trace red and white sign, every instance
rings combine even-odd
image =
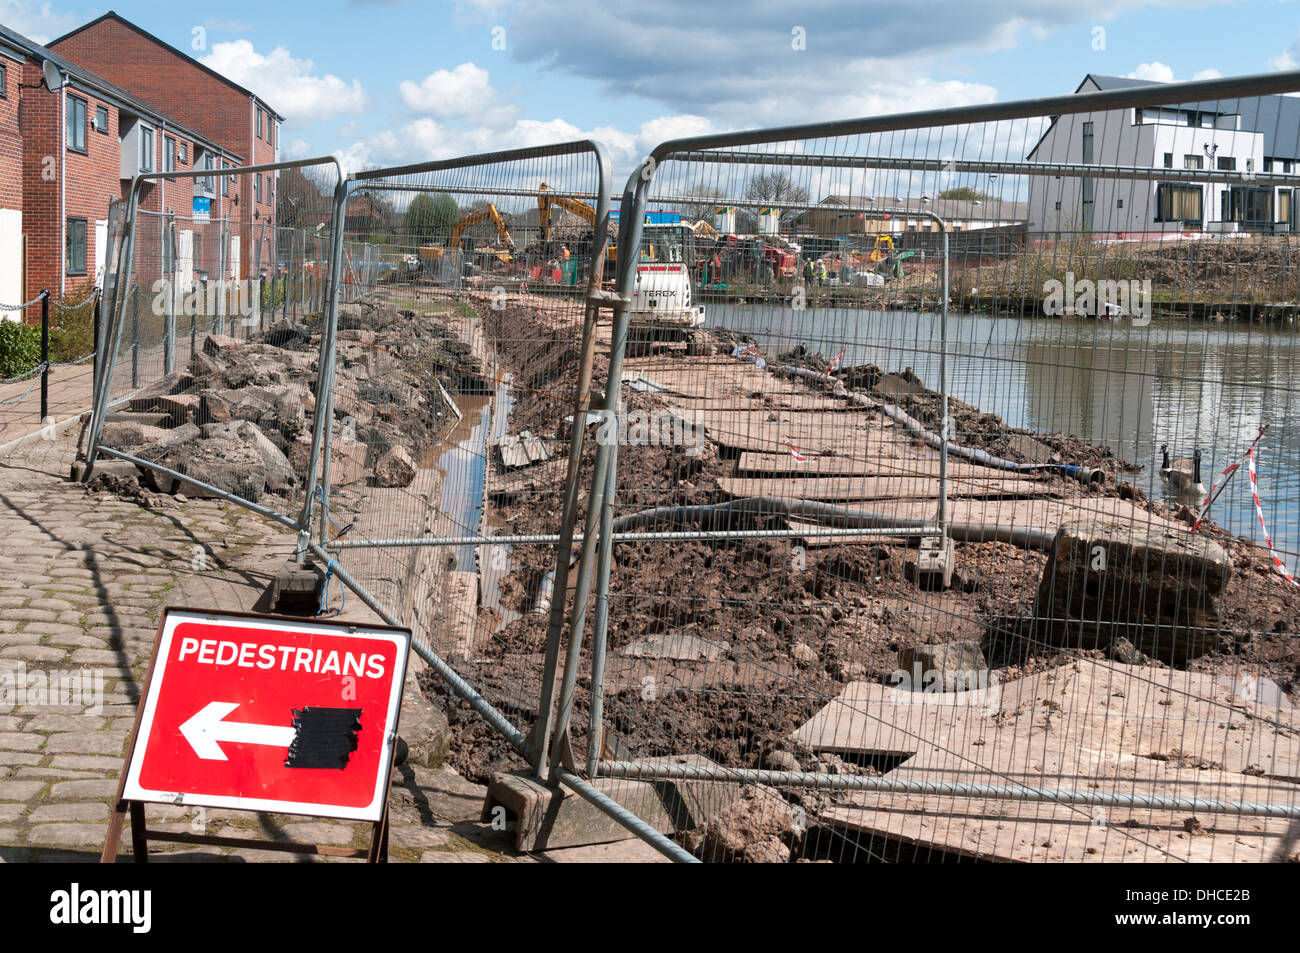
[[[169,609],[163,619],[123,791],[124,799],[379,821],[383,815],[410,639],[406,630],[304,620],[228,615]]]

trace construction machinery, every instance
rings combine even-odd
[[[486,207],[470,212],[455,223],[452,227],[448,242],[446,246],[435,245],[421,246],[418,250],[419,258],[422,264],[430,267],[434,264],[441,262],[448,249],[460,249],[465,231],[472,226],[490,220],[497,228],[497,244],[488,246],[484,250],[504,263],[511,261],[515,248],[515,244],[502,217],[494,205],[489,203]]]

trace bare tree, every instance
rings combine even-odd
[[[685,190],[684,198],[699,201],[684,201],[679,205],[678,210],[684,218],[693,221],[697,220],[712,221],[714,209],[721,204],[725,204],[725,197],[721,188],[702,182],[697,182]]]
[[[745,198],[753,202],[791,205],[795,207],[781,209],[779,219],[782,225],[788,224],[804,212],[809,199],[809,194],[806,188],[795,183],[787,173],[780,171],[757,174],[748,181],[745,192]],[[757,208],[743,209],[741,215],[748,230],[755,230],[757,223]]]

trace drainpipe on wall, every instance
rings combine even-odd
[[[59,253],[56,257],[59,271],[59,289],[61,296],[65,290],[66,266],[66,196],[67,126],[66,118],[67,108],[67,88],[65,83],[60,89],[61,114],[60,121],[60,154],[59,158],[60,176],[60,190],[58,208],[59,236]]]

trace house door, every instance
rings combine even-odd
[[[106,218],[105,220],[96,220],[94,224],[94,233],[95,285],[102,288],[105,270],[107,246],[108,222]]]
[[[24,300],[23,267],[22,211],[0,208],[0,304],[18,304]],[[0,320],[22,320],[21,311],[0,312]]]

